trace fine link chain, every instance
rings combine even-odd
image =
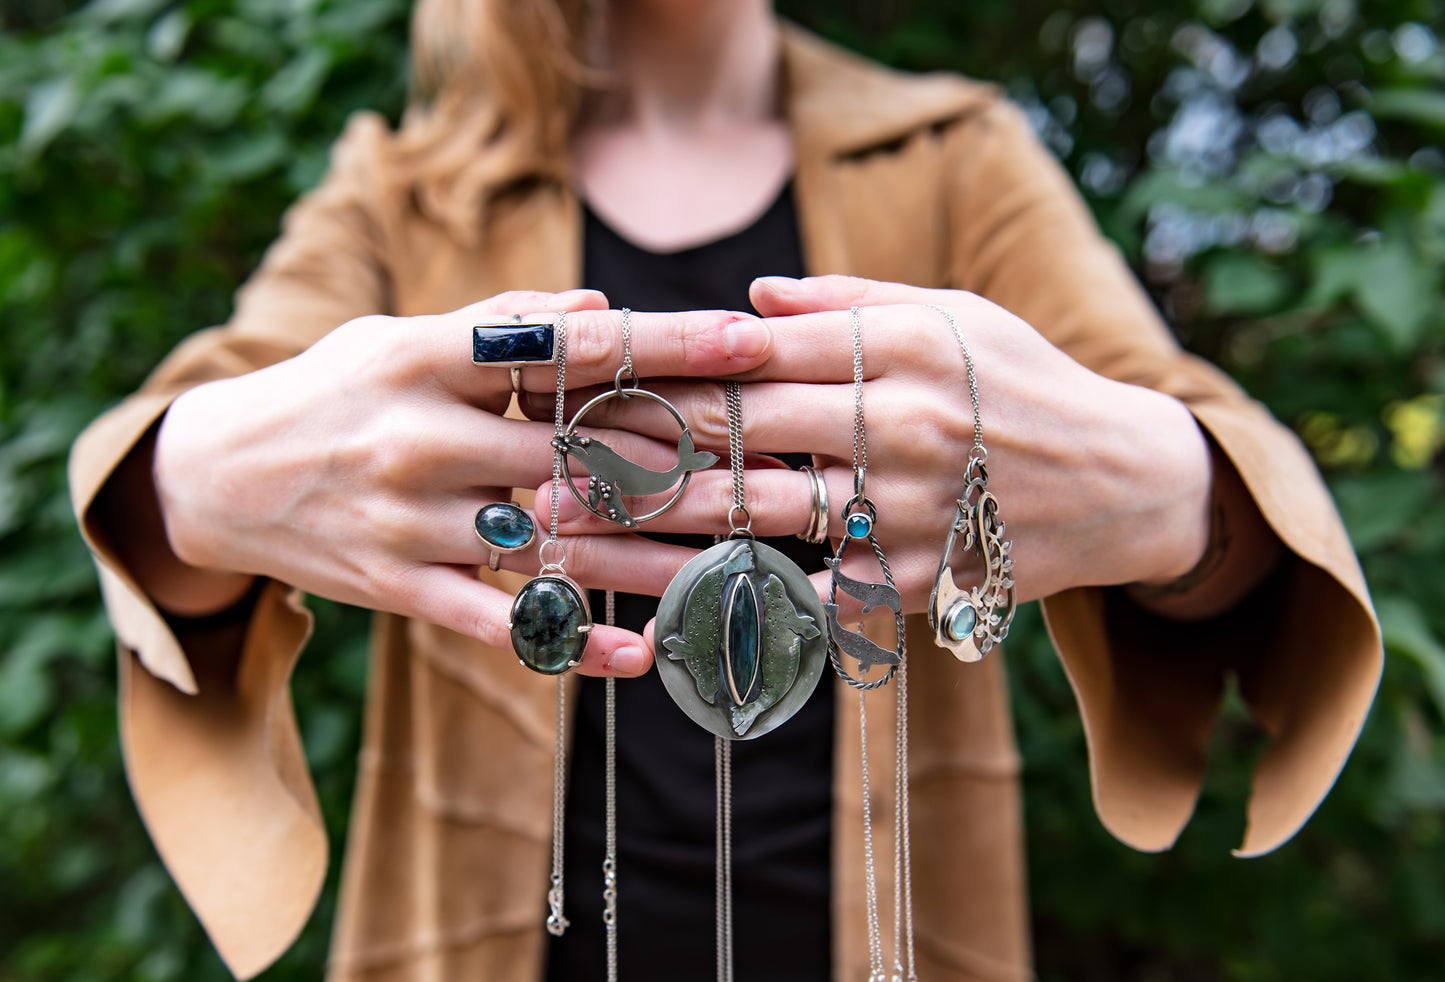
[[[743,481],[744,457],[742,439],[742,410],[740,384],[734,382],[726,382],[725,389],[728,423],[730,464],[732,483],[733,506],[737,508],[746,507]]]
[[[881,935],[878,913],[877,892],[872,827],[872,812],[868,765],[866,691],[859,691],[859,708],[862,767],[861,774],[865,864],[865,877],[870,967],[869,982],[883,982],[884,976]]]
[[[967,380],[972,407],[974,427],[974,439],[970,457],[979,460],[986,460],[987,454],[984,444],[979,403],[977,380],[970,350],[963,332],[952,313],[941,305],[929,304],[928,307],[941,315],[949,324],[959,344],[965,360]]]
[[[716,809],[715,831],[716,839],[716,865],[715,894],[717,961],[717,982],[733,982],[733,930],[731,829],[731,764],[730,741],[719,735],[715,737]]]
[[[605,681],[605,855],[603,863],[603,917],[606,940],[606,969],[608,982],[617,982],[618,913],[617,811],[616,758],[616,677],[609,676]],[[636,382],[631,349],[630,309],[625,307],[621,311],[622,318],[621,329],[623,349],[623,364],[616,376],[615,383],[620,393],[625,378]],[[605,623],[610,626],[615,625],[616,607],[614,590],[606,590],[605,595]]]
[[[733,929],[731,741],[715,735],[717,873],[715,902],[717,918],[717,982],[734,982],[733,952]],[[741,389],[738,382],[724,382],[728,422],[730,468],[732,480],[732,505],[727,516],[733,535],[751,535],[751,516],[746,505],[744,481],[743,424]],[[738,527],[732,519],[739,511],[745,516],[746,526]]]
[[[564,914],[564,855],[566,763],[565,728],[566,695],[563,677],[559,675],[556,681],[556,725],[554,763],[552,867],[548,894],[549,910],[546,927],[550,935],[561,936],[570,924]],[[557,372],[554,425],[554,433],[560,437],[564,431],[566,338],[566,311],[558,313],[556,328],[555,353]],[[562,475],[561,450],[554,450],[550,496],[550,543],[558,549],[558,502]],[[545,561],[545,549],[538,547],[543,556],[543,570],[554,568],[561,570],[560,562],[553,567]]]
[[[911,829],[908,740],[909,733],[907,659],[900,662],[897,678],[897,714],[895,788],[895,861],[894,875],[895,895],[894,930],[894,982],[916,982],[914,955],[914,935],[911,868]],[[903,936],[900,946],[900,926]]]
[[[616,380],[619,386],[624,379],[629,379],[636,383],[637,377],[634,368],[631,346],[631,326],[630,322],[631,308],[623,307],[621,311],[621,331],[623,347],[623,363],[618,373]]]
[[[861,499],[864,493],[864,477],[867,467],[867,452],[865,419],[863,407],[863,368],[861,310],[855,305],[850,311],[852,332],[854,383],[854,425],[853,466],[855,477],[855,495]]]
[[[556,747],[554,755],[554,776],[552,866],[548,899],[550,911],[546,924],[547,931],[554,936],[561,936],[570,924],[564,913],[564,859],[565,755],[565,721],[566,699],[564,680],[559,676],[556,682]]]
[[[603,864],[603,896],[604,906],[603,917],[606,935],[606,962],[608,982],[617,982],[617,932],[618,889],[617,880],[616,748],[616,678],[609,676],[605,682],[605,856]],[[606,623],[610,626],[615,624],[615,592],[609,589],[605,595],[605,609]]]
[[[554,407],[554,446],[550,492],[549,539],[539,549],[543,571],[554,570],[560,571],[565,560],[565,548],[558,545],[559,531],[558,504],[563,475],[562,452],[560,442],[565,433],[564,417],[565,411],[566,349],[566,311],[558,313],[555,334],[555,357],[557,374]],[[561,557],[551,564],[547,562],[545,547],[549,542],[555,551],[560,549]]]
[[[733,536],[751,536],[751,514],[746,504],[744,482],[743,422],[741,389],[739,383],[730,381],[724,383],[728,423],[730,466],[732,481],[732,505],[728,514],[728,522]],[[743,516],[746,524],[739,526],[734,520],[734,516],[739,513]]]

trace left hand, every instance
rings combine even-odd
[[[749,454],[811,452],[829,487],[831,538],[835,546],[842,534],[842,506],[853,494],[852,452],[854,433],[853,350],[849,307],[862,307],[865,426],[867,442],[866,493],[877,507],[876,535],[887,555],[907,613],[925,610],[973,440],[973,418],[962,351],[947,321],[926,303],[949,308],[969,344],[978,385],[989,478],[1012,549],[1019,602],[1080,586],[1169,580],[1191,570],[1206,546],[1212,473],[1208,444],[1188,410],[1171,396],[1097,375],[1067,356],[1018,317],[973,294],[829,276],[798,280],[767,278],[754,281],[751,299],[773,328],[774,355],[763,367],[743,374],[743,443]],[[642,385],[668,399],[688,421],[697,447],[716,451],[725,463],[696,476],[678,506],[645,527],[656,532],[721,532],[730,501],[727,419],[722,386],[647,378]],[[747,499],[757,536],[782,536],[802,532],[808,523],[811,499],[807,477],[795,472],[751,465],[746,472]],[[612,399],[588,423],[629,430],[668,445],[677,439],[676,424],[653,403]],[[564,493],[559,511],[564,536],[620,529],[584,512]],[[828,570],[811,577],[826,594]],[[574,412],[588,393],[575,393],[567,411]]]

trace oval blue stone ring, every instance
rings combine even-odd
[[[534,520],[524,509],[512,502],[496,502],[484,506],[477,511],[474,520],[474,527],[477,534],[490,549],[488,568],[494,571],[499,569],[501,554],[521,551],[532,545],[536,537],[536,528]]]

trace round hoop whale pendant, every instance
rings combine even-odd
[[[812,694],[827,662],[827,642],[823,631],[824,613],[815,589],[801,569],[778,550],[743,535],[714,545],[689,561],[671,581],[659,603],[655,627],[658,672],[670,696],[689,717],[709,731],[731,740],[751,739],[767,733],[794,715]]]
[[[581,506],[596,516],[631,529],[661,515],[676,504],[688,485],[692,472],[710,467],[719,459],[714,453],[695,450],[689,427],[677,409],[661,395],[636,387],[623,388],[620,381],[616,387],[593,398],[577,412],[562,434],[553,440],[554,448],[561,452],[565,485]],[[677,423],[681,431],[677,446],[678,463],[666,471],[655,471],[628,460],[597,438],[584,436],[577,432],[585,416],[598,406],[612,399],[644,397],[661,405]],[[668,500],[653,511],[640,515],[632,515],[622,498],[661,494],[676,485]],[[571,466],[574,460],[582,464],[588,472],[587,494],[583,495],[574,481]]]

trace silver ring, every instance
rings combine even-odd
[[[811,496],[811,507],[808,525],[804,532],[795,534],[800,540],[816,545],[825,544],[828,540],[828,491],[821,471],[810,466],[804,466],[799,470],[810,478]]]
[[[493,571],[499,571],[502,554],[518,552],[531,546],[536,541],[536,527],[531,515],[513,502],[491,502],[481,507],[474,517],[474,532],[489,549],[488,568]]]

